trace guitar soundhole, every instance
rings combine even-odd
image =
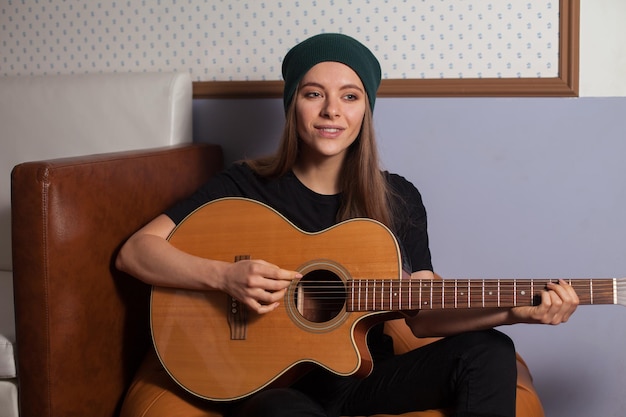
[[[340,277],[332,271],[323,269],[319,269],[303,274],[303,278],[300,279],[296,290],[293,294],[296,308],[303,318],[313,323],[325,323],[331,321],[341,314],[345,311],[346,291],[344,283]]]

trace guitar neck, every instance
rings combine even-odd
[[[347,307],[348,311],[385,311],[466,308],[512,307],[537,305],[540,301],[540,294],[549,280],[527,279],[468,279],[398,280],[355,279],[348,282]],[[576,279],[566,280],[577,292],[581,305],[626,304],[626,283],[624,279],[609,278],[605,279]]]

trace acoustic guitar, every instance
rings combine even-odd
[[[366,344],[366,332],[376,323],[398,317],[410,310],[509,307],[536,304],[548,280],[508,279],[458,279],[411,280],[403,273],[399,246],[392,232],[379,222],[367,219],[349,220],[318,233],[305,233],[268,206],[248,199],[228,198],[204,204],[179,224],[168,238],[172,245],[193,255],[230,262],[246,259],[262,259],[284,268],[299,271],[304,277],[291,283],[278,310],[261,316],[251,311],[227,294],[217,291],[196,291],[154,287],[151,296],[151,327],[154,346],[161,362],[172,378],[186,390],[200,397],[217,402],[241,399],[268,387],[288,384],[311,367],[322,367],[339,375],[367,376],[372,370],[372,360]],[[578,293],[581,304],[625,304],[625,279],[569,279]]]

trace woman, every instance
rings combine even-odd
[[[132,236],[123,247],[117,260],[117,267],[152,285],[227,292],[257,313],[271,315],[283,298],[291,281],[300,277],[299,273],[257,259],[230,263],[195,257],[173,248],[166,239],[177,223],[201,204],[221,197],[240,196],[258,200],[273,207],[301,229],[310,232],[323,230],[343,220],[358,217],[373,218],[387,225],[397,236],[404,255],[405,267],[414,279],[432,279],[433,275],[426,229],[426,213],[418,190],[406,179],[380,170],[372,125],[372,113],[381,76],[380,65],[372,53],[362,44],[346,35],[322,34],[308,39],[293,48],[284,59],[283,68],[286,123],[280,148],[274,156],[235,164],[214,178],[191,197],[162,214]],[[415,336],[446,336],[442,340],[396,358],[380,324],[369,332],[368,342],[375,364],[372,374],[364,379],[341,377],[318,370],[308,373],[289,388],[265,390],[229,407],[227,414],[234,416],[330,416],[399,413],[435,408],[453,408],[457,416],[514,416],[516,380],[515,352],[512,341],[492,327],[515,323],[543,323],[556,324],[567,321],[576,308],[579,298],[566,282],[548,284],[539,306],[496,309],[425,311],[405,319]],[[192,403],[195,411],[205,406],[177,393],[181,403]],[[132,409],[134,395],[130,395],[124,410]]]

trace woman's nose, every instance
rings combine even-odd
[[[322,111],[322,115],[326,117],[333,118],[339,116],[340,112],[340,107],[338,103],[334,100],[331,98],[327,98],[324,103],[324,105]]]

